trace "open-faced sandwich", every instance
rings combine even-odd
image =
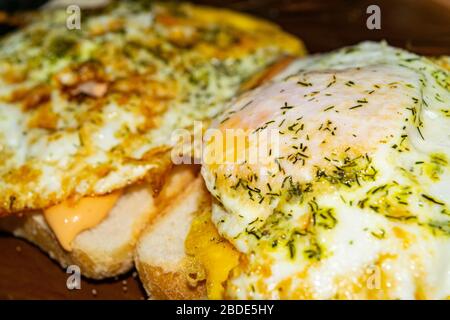
[[[140,276],[149,294],[155,298],[301,299],[448,299],[450,295],[450,78],[448,58],[431,60],[381,43],[367,42],[333,52],[296,60],[273,80],[235,99],[211,126],[213,133],[204,137],[202,176],[183,191],[172,205],[145,230],[136,248],[136,261]],[[244,139],[239,147],[223,138],[229,132]]]
[[[0,225],[2,230],[7,230],[36,244],[63,265],[77,264],[85,276],[101,279],[128,271],[133,265],[133,250],[139,234],[147,222],[197,175],[196,168],[183,166],[174,169],[170,157],[172,131],[179,128],[190,128],[195,120],[207,121],[221,111],[225,102],[244,89],[255,85],[268,69],[290,56],[303,54],[302,44],[270,23],[230,11],[183,4],[159,3],[140,1],[116,1],[104,8],[83,12],[80,29],[66,28],[67,16],[65,8],[36,13],[24,28],[7,36],[0,44]]]

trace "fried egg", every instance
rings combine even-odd
[[[209,191],[215,197],[211,219],[221,235],[230,241],[243,256],[239,265],[231,273],[225,285],[225,297],[243,299],[442,299],[450,297],[450,73],[443,66],[428,59],[381,43],[365,42],[355,46],[295,61],[273,81],[236,99],[215,123],[214,128],[224,134],[228,131],[242,130],[246,137],[243,149],[252,155],[262,147],[252,137],[269,132],[278,139],[264,139],[269,151],[256,161],[236,156],[238,149],[233,143],[216,147],[223,140],[210,137],[205,140],[202,173]],[[235,161],[222,161],[225,155],[232,154]]]
[[[35,19],[27,26],[2,40],[0,46],[0,212],[6,213],[46,208],[69,198],[106,194],[153,175],[169,163],[166,151],[171,148],[170,138],[173,130],[191,126],[194,120],[207,119],[217,114],[224,102],[236,94],[243,82],[284,55],[301,53],[302,47],[300,43],[271,24],[231,12],[180,4],[165,4],[117,1],[113,5],[95,12],[83,14],[80,29],[71,30],[66,27],[66,10],[37,13]]]

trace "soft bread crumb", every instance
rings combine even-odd
[[[152,299],[206,299],[206,290],[204,282],[198,283],[194,286],[189,285],[189,261],[185,251],[185,240],[196,212],[209,196],[204,186],[202,178],[199,177],[168,206],[165,211],[146,228],[141,237],[136,248],[135,259],[139,275],[147,292]]]

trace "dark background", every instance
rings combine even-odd
[[[327,51],[338,48],[342,46],[354,44],[364,40],[387,40],[389,44],[405,48],[421,54],[430,55],[450,54],[450,0],[318,0],[201,0],[192,2],[218,6],[222,6],[254,14],[276,22],[286,30],[298,36],[304,41],[309,52],[313,53]],[[381,10],[381,30],[369,30],[366,26],[366,21],[369,15],[365,11],[370,4],[377,4]]]
[[[450,0],[330,0],[315,1],[311,0],[200,0],[191,2],[224,7],[246,12],[274,21],[290,32],[300,37],[304,42],[309,52],[313,53],[327,51],[366,40],[386,40],[391,44],[425,55],[433,55],[450,54]],[[66,288],[67,275],[60,267],[32,245],[4,234],[0,236],[0,299],[143,299],[145,295],[133,271],[119,278],[103,281],[83,280],[82,289],[70,291]],[[381,30],[369,30],[366,26],[366,7],[375,3],[381,7]],[[0,10],[26,9],[33,5],[44,3],[45,1],[18,0],[0,1]],[[10,25],[0,23],[0,34],[12,29]]]

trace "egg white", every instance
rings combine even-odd
[[[236,94],[243,82],[272,63],[288,50],[271,43],[252,28],[233,27],[234,20],[217,18],[231,13],[185,5],[175,7],[162,4],[147,5],[136,2],[117,2],[102,10],[83,18],[82,30],[67,30],[65,9],[36,13],[33,21],[24,28],[2,39],[0,45],[0,214],[45,208],[71,197],[104,194],[142,180],[158,179],[158,174],[171,166],[168,151],[172,146],[171,136],[175,129],[191,127],[194,121],[208,119],[218,113],[224,102]],[[231,46],[218,50],[215,41],[231,41],[237,35],[253,39],[250,44]],[[290,39],[275,27],[241,17],[241,23],[253,23],[256,30],[260,24],[269,33]]]
[[[248,136],[271,130],[279,135],[277,150],[267,161],[223,163],[207,160],[201,169],[207,186],[216,199],[213,209],[212,219],[221,234],[233,243],[246,257],[245,262],[235,269],[226,285],[228,297],[241,299],[254,298],[291,298],[324,299],[337,298],[442,299],[450,296],[450,120],[448,116],[450,99],[450,73],[426,58],[379,43],[366,42],[355,46],[296,61],[273,81],[237,99],[214,126],[220,130],[245,129]],[[205,154],[210,154],[215,142],[209,139],[205,144]],[[226,145],[223,153],[236,152]]]

